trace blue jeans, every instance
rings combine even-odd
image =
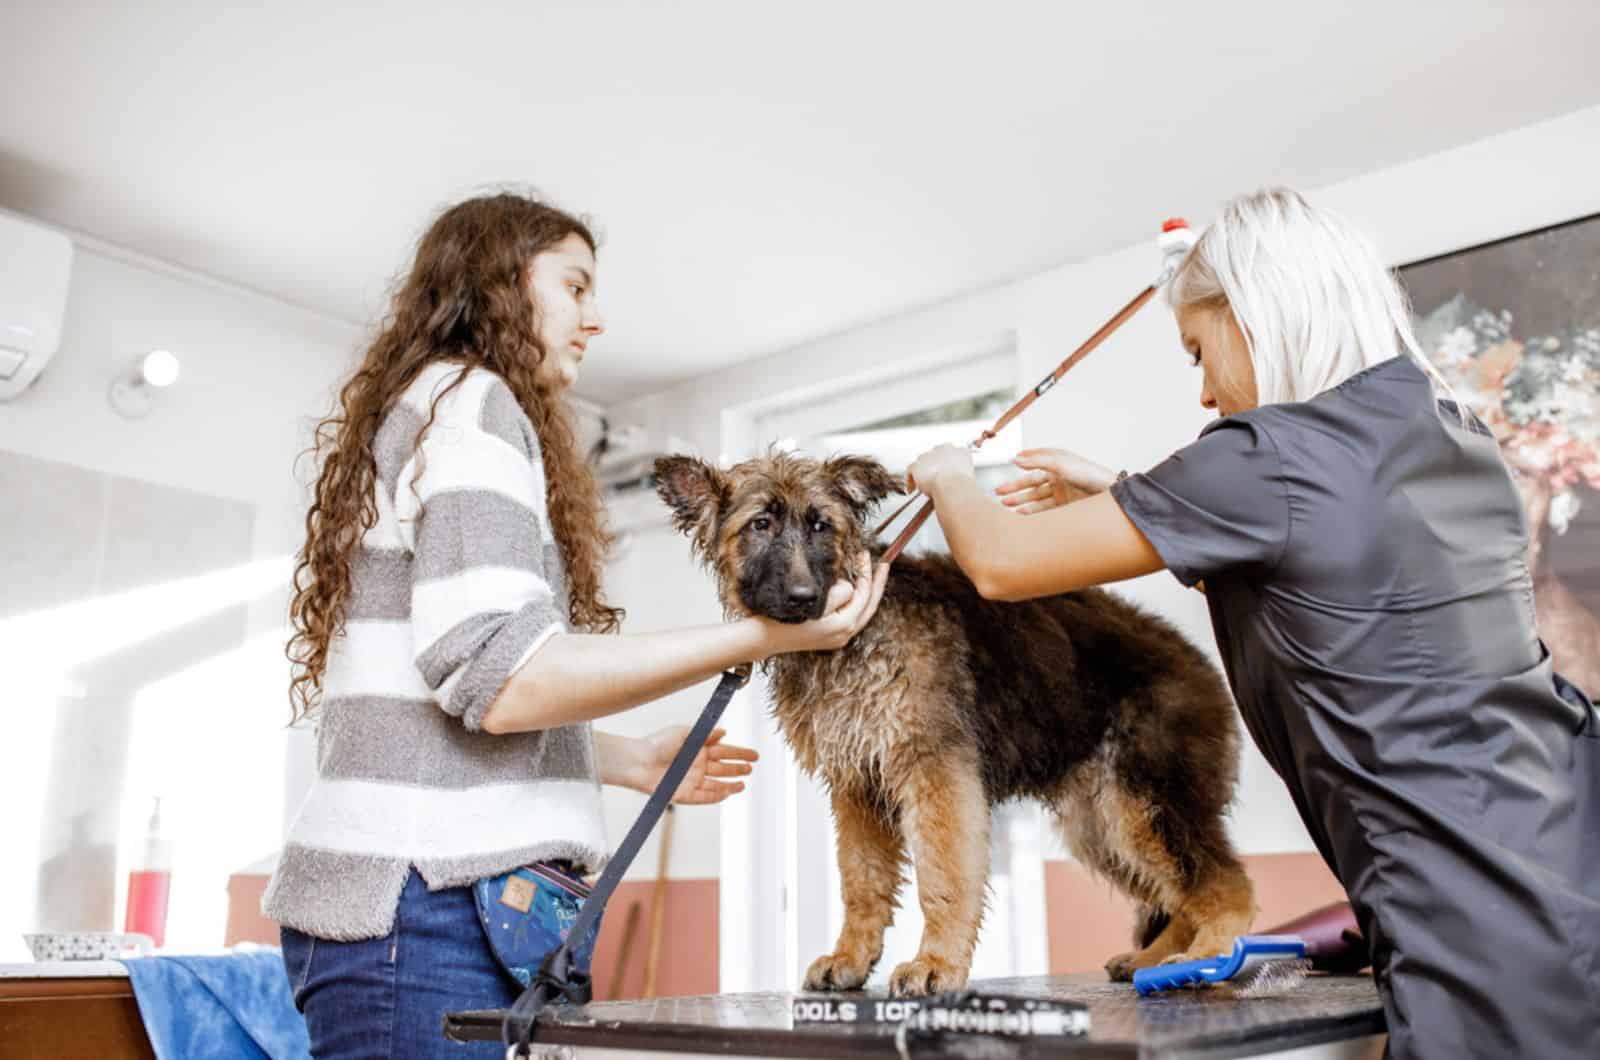
[[[430,892],[414,869],[401,892],[392,932],[381,938],[346,943],[316,938],[284,926],[280,940],[296,1006],[305,1015],[313,1057],[324,1060],[504,1057],[504,1047],[497,1042],[457,1043],[442,1036],[442,1021],[446,1012],[510,1007],[521,990],[490,951],[469,886]]]

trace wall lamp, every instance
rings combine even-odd
[[[173,385],[179,377],[180,365],[176,356],[167,350],[153,350],[133,359],[124,370],[111,381],[108,396],[112,408],[124,417],[132,419],[142,418],[149,413],[155,402],[159,391]]]

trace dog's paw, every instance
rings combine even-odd
[[[872,970],[873,961],[853,961],[844,955],[830,954],[818,958],[810,966],[804,979],[804,990],[811,991],[852,990],[860,988]]]
[[[1110,980],[1124,982],[1131,981],[1136,970],[1146,966],[1147,962],[1140,961],[1144,951],[1132,951],[1115,956],[1108,960],[1104,966]]]
[[[914,959],[897,966],[889,978],[890,994],[895,997],[920,997],[959,989],[966,984],[968,967],[928,955],[920,955]]]

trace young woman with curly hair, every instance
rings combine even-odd
[[[262,907],[281,926],[286,967],[318,1057],[469,1055],[439,1033],[444,1012],[508,1006],[520,987],[491,951],[472,884],[527,864],[570,878],[598,870],[607,857],[598,790],[602,782],[651,791],[687,731],[675,726],[642,741],[592,732],[588,723],[700,682],[732,666],[783,652],[839,648],[864,626],[876,607],[888,568],[835,586],[824,618],[789,626],[758,618],[647,634],[619,635],[623,612],[607,603],[601,585],[607,544],[597,486],[578,449],[563,394],[575,381],[590,342],[605,330],[595,298],[595,239],[582,220],[526,196],[503,194],[462,201],[442,214],[424,236],[388,317],[316,437],[321,466],[294,582],[291,697],[295,719],[317,719],[318,775],[293,826]],[[715,803],[740,790],[754,752],[720,744],[718,732],[675,797],[678,802]]]

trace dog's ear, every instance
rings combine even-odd
[[[728,494],[725,477],[715,468],[701,460],[685,455],[674,455],[657,459],[654,466],[657,493],[672,511],[674,528],[690,537],[694,546],[702,555],[709,554],[712,533],[720,507]]]
[[[892,493],[904,492],[904,485],[898,477],[891,474],[878,462],[865,457],[845,455],[831,458],[823,464],[823,473],[849,505],[856,516],[860,517],[877,501]]]

